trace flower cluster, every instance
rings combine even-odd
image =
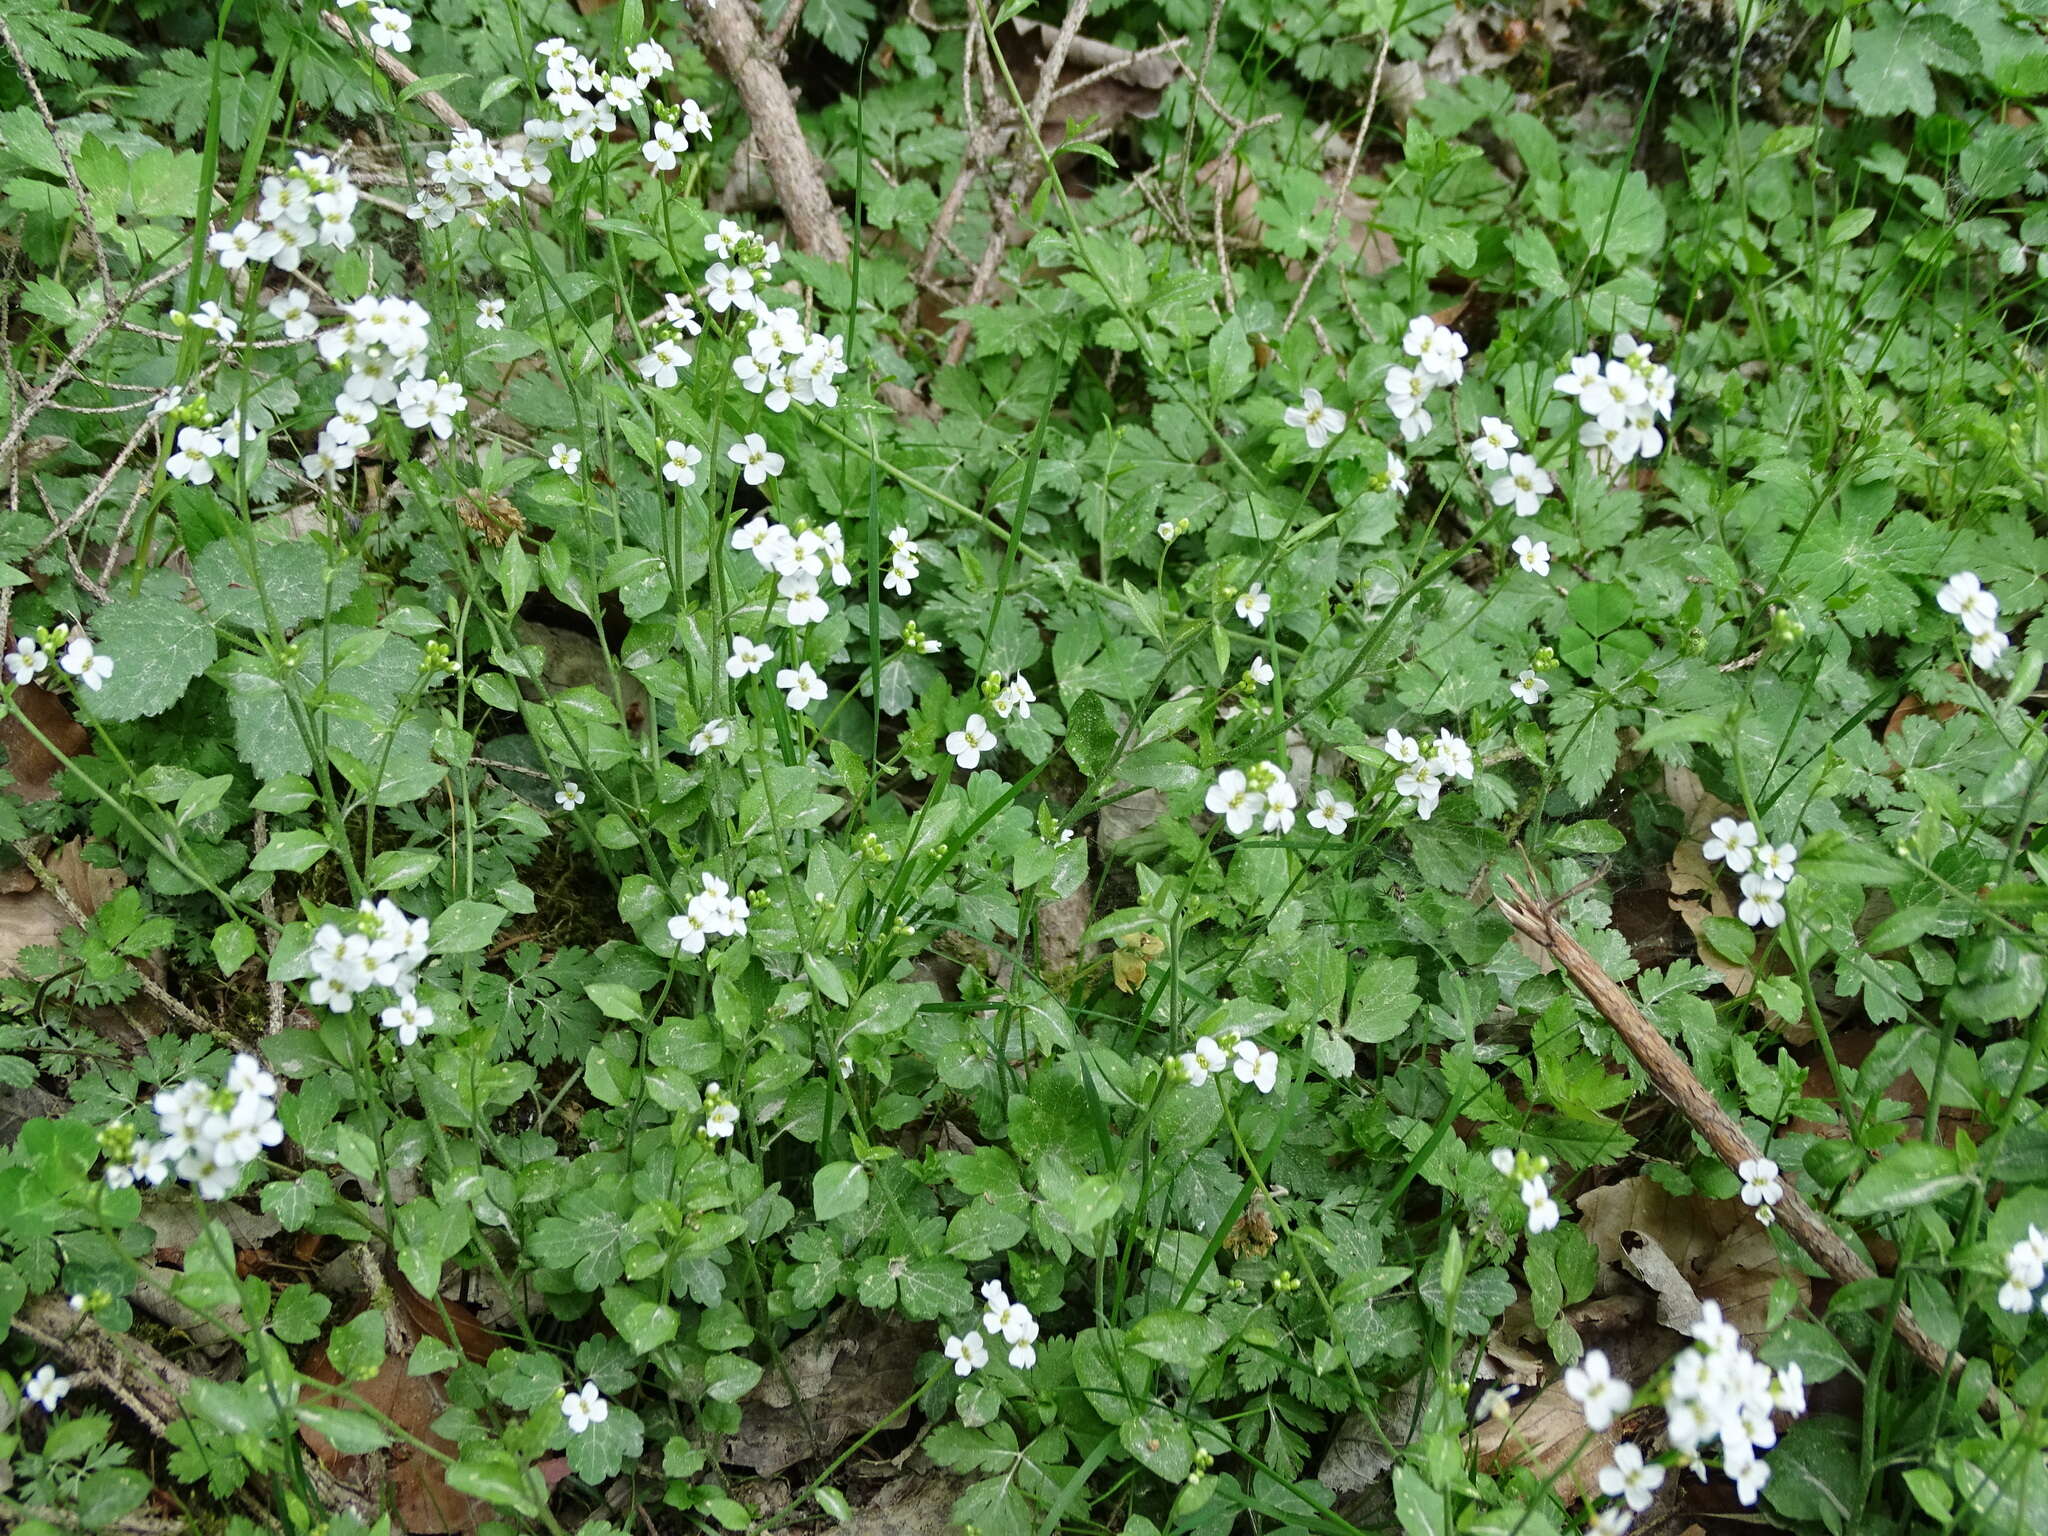
[[[1565,372],[1554,381],[1555,391],[1575,397],[1586,419],[1579,430],[1579,443],[1591,450],[1594,464],[1604,472],[1613,472],[1638,458],[1647,460],[1661,454],[1665,439],[1658,420],[1669,421],[1675,397],[1675,377],[1669,368],[1653,361],[1650,346],[1625,333],[1615,336],[1608,358],[1593,351],[1573,358]]]
[[[1526,1209],[1528,1233],[1538,1234],[1552,1230],[1560,1223],[1561,1211],[1551,1194],[1546,1176],[1550,1166],[1547,1158],[1528,1154],[1520,1150],[1501,1147],[1491,1152],[1490,1159],[1497,1172],[1516,1181],[1520,1197]]]
[[[222,1199],[234,1189],[246,1167],[283,1140],[283,1128],[276,1115],[277,1081],[253,1055],[237,1054],[220,1086],[196,1079],[156,1094],[151,1104],[158,1121],[158,1140],[144,1139],[124,1120],[103,1128],[99,1143],[110,1160],[103,1174],[110,1188],[129,1188],[140,1182],[158,1186],[173,1174],[193,1184],[201,1199]]]
[[[1403,350],[1415,365],[1391,367],[1385,381],[1387,407],[1397,420],[1403,440],[1413,444],[1428,434],[1436,424],[1427,404],[1437,388],[1452,388],[1462,381],[1468,346],[1461,334],[1423,314],[1412,319],[1403,338]]]
[[[579,1391],[564,1392],[560,1406],[571,1434],[583,1434],[594,1424],[605,1422],[609,1414],[609,1405],[594,1381],[587,1380]]]
[[[296,151],[291,169],[264,177],[255,219],[242,219],[229,229],[211,234],[206,248],[223,270],[236,271],[252,263],[267,263],[287,272],[297,271],[306,253],[317,245],[343,251],[353,243],[356,233],[353,222],[359,196],[345,168],[337,166],[327,157]]]
[[[1706,859],[1725,863],[1730,871],[1739,875],[1742,900],[1737,910],[1740,920],[1752,926],[1779,927],[1785,919],[1784,893],[1797,874],[1798,847],[1791,843],[1773,845],[1764,840],[1753,822],[1732,817],[1716,818],[1701,851]]]
[[[526,188],[548,185],[552,177],[546,156],[562,136],[555,124],[531,124],[523,142],[494,144],[477,128],[459,129],[447,149],[431,151],[426,158],[426,177],[413,203],[405,209],[407,217],[431,229],[447,225],[460,215],[479,228],[488,225],[491,212],[517,197]],[[538,125],[545,130],[539,133],[530,131]]]
[[[1475,755],[1468,743],[1447,728],[1440,728],[1436,741],[1428,746],[1390,727],[1381,748],[1399,766],[1394,785],[1397,795],[1414,802],[1418,818],[1427,821],[1433,814],[1446,781],[1460,779],[1470,782],[1476,775]]]
[[[668,932],[684,953],[701,954],[714,937],[745,937],[751,909],[746,896],[734,896],[728,883],[708,870],[700,874],[700,890],[691,897],[684,910],[668,919]]]
[[[1037,695],[1026,677],[1021,673],[1015,674],[1006,680],[1000,672],[992,672],[984,682],[982,691],[998,717],[1007,721],[1013,714],[1022,719],[1030,719],[1032,705],[1037,702]]]
[[[1239,1082],[1253,1086],[1262,1094],[1271,1094],[1277,1083],[1278,1061],[1277,1052],[1227,1034],[1221,1041],[1206,1034],[1197,1039],[1192,1049],[1173,1059],[1173,1071],[1194,1087],[1204,1087],[1212,1076],[1219,1077],[1227,1066]]]
[[[387,897],[373,903],[366,899],[345,921],[325,923],[315,932],[308,956],[315,977],[309,989],[309,1000],[337,1015],[352,1010],[359,994],[381,985],[396,994],[397,1002],[383,1010],[379,1023],[397,1034],[401,1044],[412,1044],[422,1027],[433,1024],[433,1011],[419,1004],[414,995],[416,973],[427,957],[428,920],[408,916]]]
[[[1751,1356],[1738,1330],[1724,1319],[1717,1302],[1706,1301],[1701,1319],[1690,1331],[1698,1347],[1688,1347],[1674,1361],[1664,1390],[1668,1439],[1685,1463],[1704,1479],[1703,1447],[1719,1440],[1723,1469],[1733,1478],[1741,1504],[1753,1505],[1771,1473],[1759,1453],[1776,1445],[1775,1411],[1799,1417],[1806,1409],[1802,1369],[1794,1362],[1775,1372]]]
[[[759,514],[733,531],[729,541],[733,549],[750,551],[760,566],[778,577],[776,592],[785,601],[784,622],[792,628],[822,622],[831,613],[820,586],[827,573],[835,586],[843,587],[851,582],[842,530],[836,521],[818,529],[803,521],[794,530]]]
[[[1222,817],[1232,835],[1244,835],[1257,823],[1262,831],[1286,833],[1292,830],[1299,796],[1282,768],[1270,761],[1262,761],[1248,770],[1224,769],[1206,794],[1205,805],[1211,813]]]
[[[1036,1363],[1036,1344],[1040,1331],[1038,1322],[1028,1307],[1009,1298],[1001,1281],[991,1279],[980,1288],[985,1304],[981,1330],[947,1337],[944,1344],[945,1357],[952,1361],[955,1374],[964,1378],[988,1363],[991,1354],[982,1334],[999,1339],[1008,1346],[1007,1363],[1019,1370],[1031,1369]]]
[[[351,466],[383,407],[394,405],[406,427],[426,427],[444,440],[452,432],[454,417],[466,410],[467,402],[461,387],[444,376],[430,380],[425,375],[431,317],[419,303],[398,297],[367,294],[343,306],[340,323],[319,333],[316,344],[324,361],[349,370],[330,420],[322,428],[316,450],[303,458],[300,468],[310,477],[329,475]]]
[[[98,692],[113,672],[113,659],[99,652],[90,637],[62,623],[49,628],[39,628],[32,634],[18,635],[14,647],[5,653],[5,664],[10,681],[16,685],[27,685],[48,672],[52,664],[90,691]]]
[[[2048,1237],[2038,1227],[2030,1225],[2026,1236],[2013,1244],[2004,1257],[2006,1278],[1997,1295],[1997,1304],[2008,1313],[2027,1314],[2035,1305],[2035,1293],[2048,1278]],[[2048,1314],[2048,1293],[2043,1293],[2039,1303],[2042,1311]]]
[[[883,587],[896,595],[906,597],[911,596],[912,584],[922,572],[919,558],[921,550],[917,542],[910,538],[907,528],[900,525],[890,530],[888,537],[891,548],[890,564],[882,580]]]
[[[1775,1207],[1783,1198],[1784,1190],[1780,1178],[1781,1170],[1775,1160],[1760,1158],[1742,1160],[1737,1170],[1742,1182],[1740,1197],[1744,1204],[1754,1209],[1760,1225],[1769,1226],[1776,1222]]]
[[[843,338],[812,332],[793,308],[772,308],[763,299],[753,298],[754,323],[745,335],[746,351],[733,357],[732,372],[749,392],[763,396],[763,403],[771,412],[785,412],[792,401],[830,408],[838,403],[837,379],[848,371]],[[715,308],[721,288],[715,284],[709,291]],[[715,264],[706,275],[709,284],[722,267]],[[732,286],[729,280],[723,286],[728,294]]]
[[[1937,592],[1937,604],[1943,611],[1955,616],[1970,640],[1970,651],[1973,664],[1987,670],[1995,667],[2009,646],[2009,638],[1999,627],[2000,606],[1998,598],[1983,586],[1974,572],[1962,571],[1950,577]]]

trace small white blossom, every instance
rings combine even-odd
[[[972,770],[978,766],[984,753],[995,751],[999,742],[982,715],[972,714],[962,729],[951,732],[946,738],[945,747],[962,769]]]
[[[1567,1370],[1565,1380],[1566,1394],[1580,1406],[1589,1429],[1596,1433],[1606,1432],[1617,1416],[1629,1408],[1634,1394],[1627,1383],[1613,1376],[1605,1352],[1596,1349],[1587,1352],[1580,1364]]]
[[[1331,438],[1343,432],[1346,422],[1345,414],[1325,404],[1320,392],[1314,389],[1303,389],[1301,406],[1287,408],[1282,419],[1289,428],[1302,431],[1311,450],[1322,450]]]
[[[578,1435],[585,1433],[592,1424],[605,1422],[609,1414],[609,1404],[593,1381],[586,1380],[581,1389],[566,1393],[561,1404],[561,1411],[571,1432]]]

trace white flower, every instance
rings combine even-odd
[[[638,360],[635,368],[643,379],[660,389],[673,388],[679,380],[680,370],[688,367],[692,360],[692,354],[676,340],[665,338],[656,342],[647,354]]]
[[[1427,314],[1412,318],[1403,339],[1403,352],[1417,360],[1418,370],[1444,386],[1455,385],[1463,376],[1463,360],[1468,354],[1468,346],[1460,333],[1441,325]]]
[[[476,324],[479,329],[497,331],[505,329],[504,313],[507,301],[500,297],[480,298],[476,304]]]
[[[2009,646],[2009,637],[2002,631],[1994,630],[1987,634],[1973,637],[1970,646],[1971,663],[1980,669],[1988,671],[1995,668]]]
[[[1586,1536],[1625,1536],[1632,1524],[1632,1515],[1626,1507],[1617,1505],[1603,1508],[1592,1515],[1588,1523]]]
[[[587,797],[585,793],[574,780],[565,780],[561,788],[555,792],[554,798],[559,807],[566,811],[574,811],[584,803]]]
[[[1532,706],[1538,703],[1549,690],[1550,686],[1546,680],[1532,669],[1524,669],[1510,685],[1510,692],[1523,703]]]
[[[564,443],[558,442],[553,445],[547,460],[548,467],[573,477],[579,473],[582,457],[581,450],[570,447]]]
[[[982,715],[977,713],[970,716],[963,728],[952,732],[946,738],[945,747],[962,769],[972,770],[978,766],[983,754],[996,750],[999,742]]]
[[[240,269],[252,261],[264,261],[279,248],[277,237],[255,221],[244,219],[228,230],[214,233],[208,239],[208,249],[223,270],[232,271]]]
[[[1410,492],[1411,484],[1405,463],[1390,449],[1387,454],[1386,489],[1396,496],[1405,498]]]
[[[1180,530],[1175,522],[1168,520],[1161,520],[1157,525],[1155,531],[1160,540],[1164,543],[1171,543],[1177,536]]]
[[[1741,1468],[1734,1477],[1739,1502],[1746,1507],[1756,1504],[1758,1496],[1770,1477],[1770,1466],[1762,1458],[1756,1458]]]
[[[1224,817],[1227,828],[1234,835],[1242,835],[1266,813],[1266,799],[1263,793],[1250,788],[1246,774],[1236,769],[1225,769],[1219,773],[1217,782],[1209,789],[1205,798],[1206,808],[1213,814]]]
[[[176,450],[166,462],[165,469],[172,477],[196,486],[208,484],[216,477],[212,458],[225,451],[225,445],[211,431],[195,426],[186,426],[179,429],[176,441]]]
[[[28,1379],[24,1386],[24,1399],[42,1408],[45,1413],[54,1415],[61,1400],[72,1389],[70,1380],[58,1374],[54,1366],[46,1363],[39,1367]]]
[[[1542,577],[1548,576],[1550,568],[1550,554],[1547,542],[1533,539],[1526,535],[1520,535],[1513,542],[1512,549],[1523,571]]]
[[[415,1043],[422,1031],[432,1026],[435,1019],[434,1009],[420,1003],[412,993],[406,993],[394,1004],[383,1009],[380,1015],[380,1023],[383,1028],[395,1031],[401,1046],[409,1046]]]
[[[668,122],[658,121],[654,124],[651,138],[642,144],[642,154],[654,170],[661,171],[673,171],[678,163],[678,155],[688,151],[688,137]]]
[[[826,687],[809,662],[805,661],[797,668],[783,668],[778,671],[774,685],[787,694],[786,703],[790,709],[800,711],[806,709],[811,702],[824,699],[827,692]]]
[[[1602,1350],[1587,1351],[1580,1365],[1568,1369],[1565,1376],[1566,1393],[1582,1409],[1588,1428],[1596,1433],[1606,1431],[1618,1415],[1629,1408],[1633,1394],[1628,1384],[1612,1375],[1607,1358]]]
[[[1663,1484],[1667,1473],[1661,1465],[1646,1462],[1640,1449],[1631,1442],[1616,1446],[1612,1465],[1601,1469],[1598,1475],[1599,1488],[1606,1495],[1623,1499],[1630,1510],[1640,1513],[1650,1508],[1656,1492]]]
[[[727,456],[730,461],[742,467],[743,478],[747,484],[757,486],[782,473],[785,463],[783,455],[769,450],[761,433],[751,433],[729,447]]]
[[[1239,1081],[1254,1085],[1261,1094],[1271,1094],[1277,1082],[1277,1053],[1269,1049],[1262,1049],[1250,1041],[1241,1041],[1234,1047],[1232,1069]]]
[[[1782,884],[1788,884],[1796,877],[1797,846],[1790,843],[1775,845],[1760,841],[1754,851],[1754,866],[1759,873]]]
[[[1222,1071],[1229,1063],[1229,1056],[1212,1036],[1204,1035],[1197,1039],[1193,1048],[1179,1057],[1178,1062],[1188,1082],[1198,1088],[1205,1086],[1211,1076]]]
[[[1234,609],[1237,616],[1255,629],[1260,628],[1271,608],[1271,597],[1263,590],[1262,583],[1254,581],[1246,592],[1239,594],[1234,603]]]
[[[711,121],[706,111],[693,99],[686,98],[679,106],[679,126],[684,133],[708,140],[712,137]],[[764,264],[773,265],[776,250],[774,243],[770,241],[768,249],[771,254],[766,257]],[[715,0],[709,0],[710,7],[715,9]]]
[[[1346,422],[1345,414],[1325,404],[1319,390],[1303,389],[1301,406],[1287,408],[1283,418],[1287,427],[1305,432],[1308,448],[1321,451],[1331,438],[1343,432]]]
[[[664,460],[661,471],[663,478],[677,485],[686,487],[696,483],[696,467],[702,462],[702,451],[696,447],[678,440],[669,440],[664,443]]]
[[[1782,1200],[1784,1192],[1779,1179],[1780,1170],[1775,1161],[1767,1158],[1742,1160],[1737,1171],[1743,1183],[1740,1195],[1745,1204],[1756,1209],[1760,1221],[1768,1225],[1775,1219],[1771,1208]]]
[[[310,296],[305,290],[291,287],[266,304],[266,313],[281,323],[288,339],[303,339],[312,335],[318,329],[318,322],[310,312]]]
[[[1312,806],[1306,815],[1309,824],[1334,836],[1342,836],[1356,810],[1351,801],[1338,799],[1329,789],[1318,788]]]
[[[12,679],[18,686],[29,683],[50,665],[49,653],[41,648],[33,635],[20,635],[14,648],[6,654],[6,664]]]
[[[1425,372],[1397,366],[1390,369],[1385,380],[1387,408],[1403,425],[1403,439],[1412,442],[1429,431],[1429,424],[1411,435],[1405,423],[1418,416],[1431,425],[1428,411],[1424,408],[1435,387],[1435,381]]]
[[[59,664],[64,671],[79,680],[89,691],[98,692],[114,669],[111,658],[97,653],[92,641],[81,635],[71,640],[60,657]]]
[[[1500,418],[1488,416],[1480,419],[1480,431],[1468,447],[1475,462],[1484,469],[1498,471],[1506,470],[1511,452],[1520,446],[1520,440],[1512,427]]]
[[[1517,1155],[1512,1148],[1503,1146],[1494,1148],[1490,1154],[1490,1162],[1497,1172],[1504,1176],[1512,1176],[1517,1166]]]
[[[735,1133],[739,1119],[738,1105],[728,1100],[720,1100],[707,1110],[704,1132],[711,1139],[730,1139]]]
[[[1741,876],[1740,888],[1742,899],[1736,912],[1741,921],[1752,926],[1778,927],[1782,924],[1786,912],[1781,900],[1785,892],[1784,884],[1754,871]]]
[[[1974,572],[1962,571],[1950,577],[1937,592],[1936,601],[1941,610],[1956,616],[1967,633],[1980,638],[1989,635],[1998,628],[2000,605],[1996,596],[1982,586]]]
[[[988,1363],[989,1352],[980,1332],[970,1332],[963,1335],[948,1336],[944,1344],[944,1355],[952,1362],[955,1375],[964,1378]]]
[[[730,741],[732,732],[729,724],[721,719],[714,718],[705,722],[690,739],[687,749],[690,755],[698,756],[715,747],[725,745]]]
[[[713,311],[722,314],[734,308],[743,313],[752,309],[754,281],[752,272],[744,267],[730,266],[720,261],[707,270],[705,277],[705,299]]]
[[[605,1422],[608,1417],[610,1406],[593,1381],[587,1380],[580,1390],[566,1393],[561,1404],[561,1411],[572,1433],[581,1435],[593,1424]]]
[[[1752,822],[1731,817],[1721,817],[1710,825],[1710,838],[1702,844],[1702,854],[1707,860],[1725,862],[1730,871],[1739,874],[1749,870],[1761,840],[1758,830]]]
[[[735,634],[732,639],[730,655],[724,665],[729,677],[736,679],[758,673],[775,655],[772,647],[757,644],[746,636]]]
[[[1490,493],[1495,505],[1514,507],[1515,515],[1523,517],[1532,516],[1539,510],[1542,499],[1555,487],[1552,477],[1527,454],[1510,454],[1504,474],[1492,482]]]
[[[368,32],[370,42],[398,54],[408,52],[411,46],[410,33],[413,18],[406,13],[390,6],[372,5],[369,12],[372,23]]]

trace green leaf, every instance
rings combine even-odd
[[[1969,1185],[1971,1177],[1960,1170],[1956,1153],[1950,1148],[1917,1141],[1895,1145],[1878,1165],[1865,1173],[1836,1206],[1836,1215],[1851,1219],[1899,1212],[1929,1203]]]
[[[568,1463],[578,1478],[592,1487],[600,1487],[618,1473],[628,1460],[639,1457],[644,1444],[643,1423],[632,1410],[613,1402],[605,1419],[591,1424],[583,1433],[570,1435],[567,1451]]]
[[[148,594],[109,602],[93,616],[91,631],[99,651],[113,661],[113,671],[99,691],[89,695],[92,713],[105,720],[126,721],[160,714],[178,702],[190,684],[212,664],[218,651],[214,632],[203,617],[179,602]]]
[[[645,1355],[676,1338],[680,1325],[680,1316],[675,1308],[646,1298],[632,1291],[615,1287],[607,1290],[604,1297],[603,1310],[621,1338],[636,1355]]]
[[[1370,960],[1356,970],[1352,982],[1351,999],[1342,1030],[1349,1039],[1370,1045],[1394,1040],[1403,1033],[1422,1002],[1415,992],[1417,969],[1415,958],[1404,956],[1383,956]]]
[[[435,954],[463,954],[483,949],[508,914],[505,908],[491,903],[474,901],[460,901],[451,904],[431,920],[428,949]]]
[[[331,851],[331,844],[325,834],[308,829],[294,829],[274,834],[253,859],[250,867],[255,870],[286,870],[296,873],[305,871]]]
[[[301,1403],[297,1411],[300,1425],[327,1438],[342,1455],[362,1455],[392,1444],[392,1438],[370,1415],[357,1411],[311,1403]]]
[[[814,1210],[819,1221],[829,1221],[860,1209],[868,1201],[869,1177],[862,1165],[850,1162],[835,1162],[820,1168],[813,1179]]]
[[[1843,78],[1858,109],[1873,116],[1890,117],[1906,112],[1923,117],[1935,112],[1936,100],[1923,40],[1914,35],[1895,9],[1887,3],[1871,7],[1872,27],[1855,32],[1853,57],[1843,71]]]
[[[209,620],[279,635],[343,605],[361,583],[361,566],[353,560],[342,561],[330,570],[324,547],[312,539],[273,540],[256,544],[254,576],[250,566],[250,549],[243,536],[230,536],[207,545],[194,563],[194,580],[206,602]]]
[[[1168,1309],[1148,1313],[1129,1328],[1125,1337],[1133,1349],[1154,1359],[1192,1371],[1206,1363],[1223,1344],[1226,1334],[1222,1325],[1206,1315],[1179,1309]]]
[[[1101,697],[1091,691],[1081,693],[1068,712],[1065,746],[1069,756],[1082,773],[1092,780],[1098,777],[1108,766],[1116,751],[1118,735]]]
[[[257,943],[253,928],[244,920],[232,919],[219,925],[212,936],[211,947],[216,965],[224,976],[232,974],[254,955]]]
[[[473,1442],[463,1447],[460,1460],[446,1468],[446,1481],[451,1490],[494,1505],[501,1509],[529,1518],[538,1517],[542,1506],[542,1496],[531,1471],[504,1452]]]
[[[365,883],[385,891],[394,891],[408,888],[431,875],[440,867],[444,854],[441,850],[419,847],[387,849],[374,857],[365,869]]]
[[[327,1347],[329,1360],[344,1381],[366,1381],[376,1376],[384,1361],[386,1350],[386,1320],[382,1310],[371,1308],[330,1332]]]

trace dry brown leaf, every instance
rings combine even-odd
[[[362,1492],[373,1504],[392,1508],[398,1528],[417,1536],[440,1536],[473,1532],[497,1514],[490,1505],[449,1489],[442,1461],[400,1440],[385,1451],[358,1456],[344,1455],[315,1430],[301,1426],[300,1434],[319,1462],[342,1484]],[[376,1378],[352,1385],[351,1391],[370,1407],[427,1445],[452,1455],[459,1448],[431,1431],[432,1422],[446,1409],[445,1372],[415,1377],[408,1373],[410,1351],[388,1354]],[[401,1280],[393,1288],[413,1335],[431,1335],[451,1344],[438,1310]],[[491,1336],[460,1302],[445,1302],[465,1353],[473,1360]],[[340,1380],[322,1345],[307,1361],[303,1372],[313,1380],[338,1385]],[[306,1400],[344,1408],[357,1406],[348,1398],[308,1391]]]
[[[4,754],[6,770],[15,781],[7,792],[20,800],[38,802],[53,799],[57,792],[50,782],[61,766],[60,761],[11,711],[0,722],[0,754]],[[90,751],[91,734],[76,722],[63,698],[33,683],[16,688],[11,698],[23,715],[66,759]]]
[[[1731,1322],[1755,1343],[1762,1341],[1768,1318],[1768,1299],[1773,1283],[1782,1276],[1793,1281],[1803,1300],[1810,1299],[1810,1280],[1782,1264],[1769,1233],[1739,1201],[1673,1195],[1644,1175],[1589,1191],[1576,1202],[1583,1232],[1592,1240],[1603,1264],[1628,1271],[1631,1256],[1640,1260],[1643,1243],[1654,1243],[1699,1301],[1715,1300]],[[1665,1298],[1659,1291],[1661,1318]]]
[[[915,1386],[914,1366],[930,1332],[902,1320],[849,1307],[838,1311],[786,1348],[779,1368],[772,1366],[745,1399],[740,1430],[728,1439],[721,1460],[769,1478],[808,1458],[829,1455],[847,1440],[891,1421]]]
[[[54,947],[70,923],[69,917],[56,897],[38,888],[25,893],[0,898],[0,969],[25,975],[18,963],[18,957],[24,949],[34,946]]]
[[[856,1512],[851,1526],[844,1528],[844,1536],[954,1536],[958,1529],[952,1519],[952,1507],[966,1487],[965,1482],[941,1472],[896,1478],[884,1483],[873,1502]]]

